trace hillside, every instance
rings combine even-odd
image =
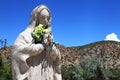
[[[62,45],[58,44],[55,45],[59,48],[62,55],[62,59],[61,61],[63,66],[68,67],[64,69],[69,69],[75,64],[81,64],[81,60],[82,62],[82,64],[84,60],[87,61],[88,59],[87,67],[89,64],[91,60],[92,62],[92,66],[94,62],[100,64],[99,66],[102,66],[102,68],[107,69],[114,70],[112,69],[120,71],[120,44],[119,42],[111,41],[101,41],[93,43],[92,43],[82,46],[70,47],[66,47]],[[4,64],[9,64],[10,66],[10,55],[12,47],[13,46],[8,46],[10,47],[1,48],[0,51],[0,56],[2,56],[2,60],[0,60]],[[119,77],[115,78],[108,78],[111,80],[120,80],[120,77],[118,78]],[[69,80],[71,79],[66,79],[66,76],[68,76],[68,74],[64,76],[63,75],[63,80]],[[95,78],[93,79],[87,79],[90,80],[96,80]],[[106,79],[99,79],[102,80],[108,80]],[[95,62],[98,60],[100,62]],[[78,80],[80,79],[76,79],[74,80]],[[116,75],[119,76],[120,74]],[[96,65],[98,66],[98,64]],[[87,80],[86,78],[85,80]]]
[[[5,63],[6,64],[10,64],[10,55],[12,47],[13,46],[10,46],[2,48],[0,50],[0,55],[2,58],[2,60],[1,60],[3,64]]]
[[[77,52],[81,57],[81,59],[88,58],[92,56],[96,56],[98,58],[102,58],[104,63],[104,67],[107,68],[109,68],[120,69],[120,43],[119,42],[111,41],[99,41],[101,42],[97,42],[82,46],[74,47],[70,47],[69,49],[74,52]]]

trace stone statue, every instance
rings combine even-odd
[[[61,63],[60,65],[61,56],[60,52],[58,48],[57,49],[54,43],[52,46],[51,51],[47,52],[47,49],[45,49],[46,44],[48,47],[47,43],[51,43],[53,41],[53,37],[52,34],[48,34],[51,39],[51,42],[47,42],[50,40],[45,40],[47,34],[43,35],[44,36],[43,38],[45,42],[44,41],[45,47],[42,42],[38,42],[38,43],[33,42],[33,38],[34,39],[32,35],[36,26],[39,26],[37,25],[41,24],[45,26],[50,29],[51,29],[51,15],[50,11],[47,6],[43,5],[39,5],[41,6],[38,6],[34,9],[33,9],[30,20],[28,27],[21,33],[20,33],[15,42],[13,47],[11,55],[12,67],[12,72],[13,80],[62,80],[61,73]]]

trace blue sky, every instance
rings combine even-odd
[[[44,4],[48,6],[51,11],[52,15],[52,30],[54,37],[54,41],[66,46],[73,46],[84,45],[93,42],[100,41],[105,39],[106,35],[113,33],[115,33],[118,37],[120,40],[120,1],[118,0],[0,0],[0,38],[3,39],[7,39],[8,43],[8,45],[12,45],[19,34],[21,32],[25,30],[28,25],[30,19],[30,15],[33,9],[37,6],[41,4]]]

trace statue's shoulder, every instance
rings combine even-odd
[[[32,32],[28,30],[25,30],[19,34],[20,38],[22,36],[27,36],[31,35]]]

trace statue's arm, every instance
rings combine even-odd
[[[32,55],[35,53],[39,53],[37,52],[41,53],[44,49],[43,45],[41,44],[36,44],[32,43],[32,41],[31,37],[30,37],[26,35],[27,36],[23,35],[20,35],[16,40],[14,44],[14,48],[21,52]]]

